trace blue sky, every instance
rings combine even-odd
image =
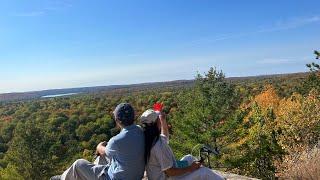
[[[226,76],[239,76],[258,75],[307,71],[305,64],[313,60],[313,50],[320,48],[319,42],[320,18],[320,0],[267,0],[263,1],[251,0],[233,1],[227,0],[110,0],[0,0],[0,93],[87,86],[136,83],[185,79],[192,79],[198,72],[203,73],[213,66],[223,70]]]

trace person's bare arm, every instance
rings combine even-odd
[[[189,172],[192,172],[200,168],[201,164],[200,162],[193,162],[191,166],[184,168],[170,168],[166,170],[165,171],[166,175],[171,176],[179,176]]]
[[[161,113],[159,116],[159,118],[161,125],[161,134],[165,135],[169,140],[169,133],[168,126],[166,120],[165,114],[162,112]]]

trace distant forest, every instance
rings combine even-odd
[[[61,89],[57,89],[38,91],[27,92],[11,93],[6,93],[0,94],[0,102],[16,101],[25,100],[30,100],[39,99],[45,96],[51,95],[72,93],[87,94],[107,93],[112,95],[114,93],[122,95],[126,93],[130,93],[140,91],[147,91],[160,89],[163,91],[170,89],[175,89],[186,88],[190,87],[194,85],[195,80],[178,80],[174,81],[162,82],[147,83],[127,85],[115,85],[105,86],[87,87],[75,88]],[[226,78],[226,81],[236,84],[246,84],[259,83],[260,86],[266,83],[269,83],[282,85],[281,82],[286,82],[286,80],[294,81],[294,84],[291,85],[297,84],[303,81],[307,77],[308,73],[294,73],[292,74],[288,74],[266,75],[262,76],[240,77],[234,77]]]
[[[225,78],[224,73],[214,68],[209,69],[207,73],[197,75],[193,81],[179,81],[115,87],[107,90],[101,86],[97,91],[89,88],[78,90],[85,93],[73,96],[52,98],[39,98],[47,93],[53,94],[58,92],[36,92],[32,95],[20,94],[2,95],[0,105],[0,179],[6,180],[25,179],[39,180],[48,179],[53,175],[60,174],[78,158],[84,158],[92,161],[97,143],[106,141],[119,132],[111,118],[113,109],[119,102],[128,102],[132,104],[136,111],[137,120],[140,114],[157,102],[164,103],[164,110],[168,115],[168,122],[171,127],[171,145],[177,158],[190,153],[197,144],[204,144],[219,149],[220,155],[211,157],[211,163],[215,169],[264,179],[287,178],[296,178],[297,167],[302,172],[308,174],[316,166],[320,167],[314,159],[319,159],[319,154],[315,157],[311,153],[319,142],[320,128],[320,83],[319,64],[313,62],[307,66],[311,72],[283,75],[265,76],[242,78]],[[307,166],[295,162],[312,163]],[[57,93],[67,93],[61,90]]]

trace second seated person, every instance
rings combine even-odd
[[[189,165],[186,167],[179,167],[172,151],[169,145],[169,133],[167,123],[164,114],[156,112],[152,109],[147,110],[141,115],[140,120],[143,125],[145,137],[145,160],[146,166],[147,176],[149,180],[184,179],[188,180],[192,179],[197,180],[223,180],[224,178],[220,175],[214,172],[210,169],[206,167],[202,166],[200,162],[190,155],[188,155],[181,159],[183,161],[188,161]]]

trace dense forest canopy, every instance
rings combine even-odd
[[[250,79],[245,81],[227,80],[222,72],[212,67],[207,73],[196,75],[194,86],[164,88],[160,87],[133,91],[114,91],[106,93],[86,94],[76,96],[24,101],[4,102],[0,104],[0,179],[48,179],[51,175],[59,174],[78,158],[93,160],[96,145],[102,141],[106,141],[119,132],[112,119],[112,111],[119,102],[130,102],[136,110],[137,118],[145,110],[157,102],[162,102],[168,115],[168,121],[171,126],[172,141],[171,145],[177,157],[191,152],[193,147],[199,143],[218,148],[221,152],[219,156],[212,157],[212,163],[216,169],[266,179],[273,179],[280,176],[285,177],[292,166],[291,162],[297,155],[310,149],[319,142],[320,128],[320,85],[319,66],[316,62],[308,65],[311,73],[306,76],[288,77],[279,77],[272,79]]]

